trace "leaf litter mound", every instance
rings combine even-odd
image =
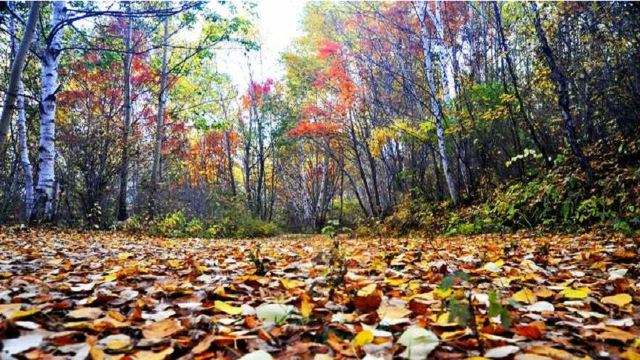
[[[262,240],[165,239],[112,232],[58,232],[43,230],[16,231],[3,228],[0,239],[0,359],[313,359],[472,358],[537,359],[640,358],[638,240],[606,234],[589,233],[578,236],[489,235],[427,239],[330,239],[320,236],[291,236]]]

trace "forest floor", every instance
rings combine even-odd
[[[454,359],[470,357],[532,359],[613,358],[640,359],[640,290],[637,240],[608,234],[588,233],[579,236],[514,234],[424,239],[330,239],[320,236],[290,236],[261,240],[166,239],[112,232],[80,232],[0,229],[0,359],[20,358],[33,359],[235,359],[243,356],[247,359],[314,359],[351,358],[384,359],[404,357],[413,359],[432,358]]]

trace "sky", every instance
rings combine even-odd
[[[280,60],[280,54],[287,49],[294,39],[302,34],[301,25],[302,13],[306,0],[258,0],[256,11],[258,16],[257,25],[261,50],[250,54],[252,75],[254,81],[263,81],[269,78],[278,79],[283,76],[284,70]],[[244,51],[237,49],[223,49],[218,51],[218,61],[219,71],[229,74],[241,93],[246,88],[249,82],[249,65]]]

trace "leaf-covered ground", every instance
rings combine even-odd
[[[527,359],[616,358],[636,359],[640,358],[638,240],[607,235],[554,236],[500,235],[427,239],[337,239],[295,236],[256,241],[149,238],[118,233],[91,233],[38,231],[20,232],[2,228],[0,240],[0,358],[53,359],[236,359],[258,359],[421,358],[455,359],[476,356]]]

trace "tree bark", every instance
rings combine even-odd
[[[131,124],[131,74],[132,52],[131,42],[132,40],[132,17],[127,17],[127,26],[124,38],[124,43],[126,50],[123,61],[124,100],[124,114],[122,140],[122,155],[120,173],[120,181],[118,203],[118,220],[123,221],[128,218],[127,201],[128,174],[129,166],[129,135]],[[131,11],[131,7],[129,2],[122,2],[125,6],[128,15]]]
[[[227,163],[226,165],[229,178],[229,183],[232,196],[235,197],[237,193],[235,178],[233,172],[233,166],[232,147],[230,135],[231,130],[229,129],[224,132],[225,144],[225,150],[227,159]],[[225,122],[228,122],[227,106],[221,95],[220,100],[220,104],[222,108]]]
[[[27,141],[27,136],[26,119],[24,99],[24,86],[21,80],[19,86],[20,95],[18,96],[16,105],[18,112],[18,119],[17,123],[18,131],[18,143],[20,162],[22,166],[24,181],[24,218],[26,222],[30,219],[33,207],[34,201],[33,172],[32,166],[29,157],[29,153]]]
[[[25,28],[23,37],[12,61],[9,83],[7,89],[0,118],[0,151],[2,151],[2,156],[4,159],[4,149],[11,117],[19,90],[20,78],[26,59],[28,50],[32,41],[35,31],[36,24],[40,10],[41,2],[33,2],[30,6],[29,14]]]
[[[153,162],[151,184],[152,182],[152,200],[151,209],[152,213],[155,212],[154,205],[155,207],[155,197],[157,193],[160,174],[160,170],[162,145],[164,138],[164,112],[167,98],[166,94],[168,78],[168,48],[169,26],[169,17],[165,17],[163,20],[163,40],[162,57],[161,74],[159,94],[158,110],[156,118],[156,135]]]
[[[421,34],[422,46],[424,61],[424,70],[427,82],[429,92],[431,113],[435,116],[436,134],[438,146],[438,152],[440,156],[444,174],[451,200],[456,205],[459,201],[458,192],[450,167],[450,163],[446,151],[446,146],[444,132],[444,115],[442,107],[437,98],[437,92],[435,84],[434,68],[432,62],[431,56],[436,55],[439,59],[443,59],[444,53],[440,41],[432,41],[427,26],[427,14],[430,12],[427,1],[422,3]],[[436,26],[436,31],[441,34],[441,24],[438,20],[433,20],[434,26]],[[438,7],[436,13],[440,12]],[[439,3],[435,3],[437,7]]]
[[[496,27],[498,31],[498,36],[501,49],[504,54],[504,58],[506,62],[508,71],[510,76],[515,96],[517,100],[521,115],[530,134],[533,141],[543,157],[546,165],[551,167],[551,161],[544,147],[538,137],[534,126],[525,108],[524,102],[519,90],[518,81],[506,41],[502,24],[501,12],[496,1],[493,1],[493,5],[496,21]]]
[[[34,199],[33,176],[33,172],[29,157],[27,138],[26,119],[24,97],[24,83],[19,79],[18,92],[16,100],[18,140],[18,146],[19,160],[22,167],[24,182],[24,213],[23,211],[24,221],[28,221],[31,215]],[[18,51],[18,47],[16,33],[15,19],[11,17],[9,25],[9,34],[11,37],[11,59],[14,60]],[[15,6],[15,2],[9,2],[8,5],[10,9],[14,10]]]
[[[544,30],[542,27],[540,16],[536,3],[532,1],[531,5],[534,15],[534,26],[540,43],[540,47],[551,72],[551,79],[555,84],[558,97],[558,104],[561,110],[563,121],[565,136],[569,144],[573,154],[577,157],[580,166],[587,176],[587,181],[591,184],[593,180],[593,172],[588,160],[578,143],[576,135],[575,124],[571,109],[567,78],[560,67],[556,62],[554,54],[549,44]]]
[[[54,1],[51,22],[51,27],[55,32],[47,37],[47,43],[41,58],[42,66],[41,76],[42,80],[42,86],[40,104],[40,126],[38,172],[38,179],[36,187],[36,196],[32,218],[36,220],[51,220],[53,213],[53,202],[55,195],[55,160],[56,156],[55,143],[55,125],[56,93],[58,89],[58,69],[62,38],[64,27],[60,24],[66,20],[67,14],[66,1]]]

